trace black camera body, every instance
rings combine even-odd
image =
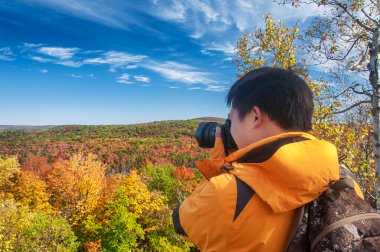
[[[215,138],[216,128],[219,127],[221,128],[221,134],[223,141],[225,152],[227,157],[229,149],[230,150],[234,150],[238,149],[236,144],[231,134],[230,127],[231,129],[231,123],[230,119],[226,119],[225,124],[220,124],[216,122],[200,122],[198,127],[195,133],[195,137],[200,147],[205,148],[213,148],[215,144]]]

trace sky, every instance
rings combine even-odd
[[[269,13],[276,19],[282,19],[287,25],[294,25],[298,19],[302,28],[312,21],[315,16],[320,15],[320,10],[314,6],[295,8],[291,6],[281,6],[268,0],[218,0],[142,0],[136,1],[112,0],[0,0],[0,125],[57,125],[80,124],[94,125],[109,124],[128,124],[166,120],[179,120],[210,116],[226,118],[229,110],[224,100],[229,88],[237,79],[237,69],[233,62],[235,55],[234,49],[237,39],[246,31],[254,31],[256,27],[263,27],[265,15]]]

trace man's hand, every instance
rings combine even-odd
[[[221,133],[221,129],[220,127],[216,127],[215,136],[215,140],[214,149],[211,154],[210,158],[213,159],[221,159],[225,157],[226,156],[225,153],[223,141]]]
[[[226,157],[226,152],[223,150],[225,149],[224,146],[221,132],[221,128],[220,127],[216,127],[215,136],[215,143],[214,148],[222,148],[223,152],[223,155],[220,157]],[[228,149],[228,154],[230,154],[236,151],[238,149]]]
[[[221,128],[220,127],[216,127],[216,131],[215,136],[217,137],[221,137]]]

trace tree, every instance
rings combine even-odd
[[[31,209],[43,211],[50,214],[54,213],[53,209],[49,202],[50,194],[48,191],[47,184],[36,175],[29,171],[25,171],[17,170],[10,179],[6,183],[7,193],[12,194],[13,198],[18,202],[25,206],[29,206]]]
[[[298,22],[293,28],[286,26],[280,19],[277,24],[268,13],[265,19],[265,29],[257,28],[255,33],[246,32],[238,39],[236,48],[237,56],[235,63],[238,69],[238,77],[242,76],[251,70],[262,67],[267,65],[284,69],[291,69],[304,78],[312,90],[314,95],[315,107],[313,117],[314,122],[326,122],[329,116],[333,114],[334,109],[340,106],[339,102],[326,100],[330,95],[330,87],[328,82],[321,80],[312,80],[310,75],[306,72],[305,59],[297,60],[297,46],[296,42],[299,34]]]
[[[13,174],[16,170],[19,170],[19,165],[17,157],[13,156],[6,159],[2,159],[1,155],[0,158],[0,187],[4,185],[4,183],[8,181],[9,179]]]
[[[371,193],[374,189],[373,181],[370,179],[373,175],[369,168],[368,155],[373,148],[368,148],[367,140],[370,134],[367,126],[365,109],[362,105],[355,108],[357,113],[355,118],[346,119],[344,124],[336,115],[340,110],[342,103],[334,94],[333,89],[327,81],[321,79],[317,80],[312,80],[310,75],[306,71],[306,65],[307,58],[296,59],[302,55],[296,45],[300,42],[300,38],[297,34],[298,31],[297,26],[293,28],[289,28],[279,21],[277,23],[273,21],[270,15],[267,15],[265,29],[257,29],[254,34],[246,32],[238,41],[237,46],[237,53],[238,57],[236,61],[239,73],[238,75],[244,74],[248,71],[266,65],[282,68],[292,68],[304,78],[313,91],[314,95],[314,100],[313,129],[312,134],[319,138],[324,139],[333,143],[337,146],[340,161],[349,167],[360,176],[359,181],[364,189],[367,200],[372,198]]]
[[[380,25],[380,0],[352,0],[348,1],[336,0],[278,0],[276,1],[283,4],[290,3],[298,7],[301,4],[315,4],[321,7],[325,7],[325,16],[318,19],[309,29],[306,33],[304,38],[306,52],[316,61],[322,64],[331,61],[338,61],[350,76],[366,76],[367,80],[360,79],[347,84],[342,94],[349,92],[356,94],[358,99],[339,112],[342,113],[363,104],[370,104],[371,108],[373,131],[373,148],[374,152],[373,157],[377,180],[377,188],[380,188],[380,141],[379,137],[380,125],[380,94],[379,71],[379,53],[380,43],[379,39]],[[376,189],[376,198],[379,199],[379,193]]]
[[[175,234],[172,227],[169,207],[164,203],[168,200],[158,191],[149,191],[138,171],[132,170],[127,176],[119,175],[114,181],[119,185],[112,198],[107,203],[103,211],[96,216],[90,215],[82,224],[82,231],[87,240],[94,241],[100,241],[102,250],[109,251],[182,251],[189,248],[190,244],[183,241],[179,236]],[[94,244],[94,242],[87,242],[86,244]]]
[[[0,251],[58,251],[62,252],[71,251],[77,251],[78,243],[76,242],[76,238],[68,223],[65,219],[58,217],[54,217],[38,211],[31,211],[28,207],[20,205],[10,199],[0,199]]]
[[[238,76],[240,77],[252,70],[267,65],[276,66],[283,69],[291,68],[296,66],[296,46],[294,43],[299,30],[297,24],[293,29],[284,25],[279,20],[278,26],[272,19],[271,15],[266,15],[265,22],[266,26],[264,31],[258,28],[254,34],[247,32],[244,33],[242,37],[238,39],[236,51],[237,51],[238,57],[235,62],[238,68]],[[268,54],[271,58],[267,57]]]
[[[104,186],[105,168],[101,162],[97,161],[97,157],[91,153],[86,156],[82,154],[77,154],[68,160],[64,161],[59,161],[54,164],[48,180],[52,195],[51,200],[52,205],[61,211],[63,217],[69,220],[71,225],[75,226],[88,215],[96,208],[102,193]]]
[[[29,157],[23,162],[21,166],[21,170],[26,171],[31,171],[42,179],[46,180],[48,175],[49,174],[51,170],[51,166],[49,165],[46,157],[32,156],[30,157]]]

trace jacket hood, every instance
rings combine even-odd
[[[339,179],[339,167],[337,151],[334,145],[325,141],[319,140],[308,134],[300,132],[293,132],[278,135],[259,141],[237,151],[225,158],[225,161],[232,164],[233,169],[229,172],[238,177],[253,189],[258,194],[260,198],[270,206],[274,212],[285,212],[299,207],[313,200],[326,190],[329,184]]]

